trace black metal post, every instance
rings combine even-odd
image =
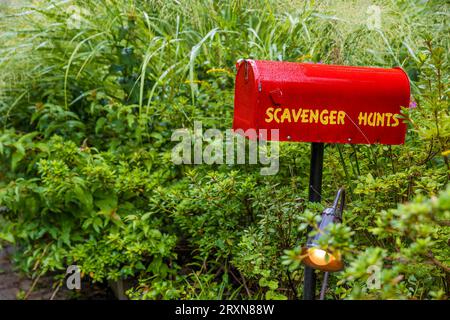
[[[309,194],[309,202],[321,202],[322,175],[323,167],[324,145],[323,143],[311,143],[311,154],[310,171]]]
[[[323,165],[324,145],[323,143],[312,143],[311,146],[310,174],[309,189],[309,202],[321,202],[322,175]],[[316,277],[314,269],[310,267],[306,266],[304,273],[304,289],[303,300],[315,300],[316,282]],[[308,229],[308,233],[312,230]]]

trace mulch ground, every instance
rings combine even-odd
[[[106,285],[98,284],[94,285],[84,281],[81,284],[81,290],[77,291],[72,291],[68,289],[63,285],[57,290],[55,281],[52,276],[41,277],[37,282],[29,278],[14,269],[11,259],[14,248],[8,245],[7,247],[0,248],[0,300],[14,300],[18,299],[37,300],[67,300],[71,299],[82,300],[103,300],[116,299],[110,288]],[[35,283],[33,288],[34,281]]]

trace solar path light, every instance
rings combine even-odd
[[[303,263],[311,268],[329,272],[333,272],[342,270],[344,266],[340,252],[335,252],[327,251],[320,248],[319,243],[321,238],[326,235],[327,231],[326,228],[332,224],[341,223],[342,221],[342,215],[345,202],[345,191],[342,187],[338,191],[332,206],[325,209],[322,213],[320,222],[318,225],[318,233],[314,236],[309,238],[305,247],[302,248]]]

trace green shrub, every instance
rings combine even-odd
[[[17,245],[16,263],[23,271],[35,276],[52,271],[63,273],[69,264],[78,263],[84,275],[94,281],[134,278],[138,284],[128,292],[133,299],[292,299],[301,298],[303,269],[297,254],[306,240],[307,226],[316,224],[320,212],[332,199],[336,190],[344,184],[349,194],[343,224],[333,228],[321,245],[342,251],[347,265],[346,271],[331,276],[327,298],[448,298],[449,256],[448,198],[450,121],[448,103],[448,4],[437,1],[375,1],[382,11],[382,29],[366,28],[366,6],[335,1],[282,4],[272,1],[167,1],[83,0],[66,2],[35,1],[27,7],[2,9],[0,63],[0,238]],[[404,146],[326,145],[322,205],[307,203],[309,148],[308,144],[281,144],[279,173],[275,176],[260,176],[257,166],[229,165],[174,166],[171,161],[171,132],[178,128],[193,128],[193,121],[202,121],[204,128],[226,129],[232,126],[234,63],[241,57],[277,60],[382,66],[401,65],[410,75],[414,106],[402,114],[410,129]],[[368,266],[382,264],[380,291],[367,288]]]

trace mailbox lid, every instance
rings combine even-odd
[[[237,65],[235,100],[235,120],[232,128],[277,129],[281,130],[279,140],[288,141],[343,143],[365,143],[400,144],[404,142],[406,127],[401,120],[393,122],[392,115],[400,113],[401,106],[409,106],[410,92],[409,81],[405,72],[399,68],[388,69],[371,67],[359,67],[290,62],[242,60]],[[295,122],[292,115],[298,115],[299,110],[308,110],[315,114],[319,112],[335,115],[340,111],[345,113],[345,119],[338,124],[325,124],[320,121],[302,121],[301,115]],[[267,121],[267,111],[270,107],[276,109],[278,115],[284,114],[286,108],[293,112],[282,123],[275,121]],[[364,125],[364,120],[359,121],[360,113],[367,113],[366,117],[371,117],[370,124],[377,120],[379,125]],[[389,125],[387,117],[391,121],[395,126]],[[247,98],[246,104],[241,102]]]

